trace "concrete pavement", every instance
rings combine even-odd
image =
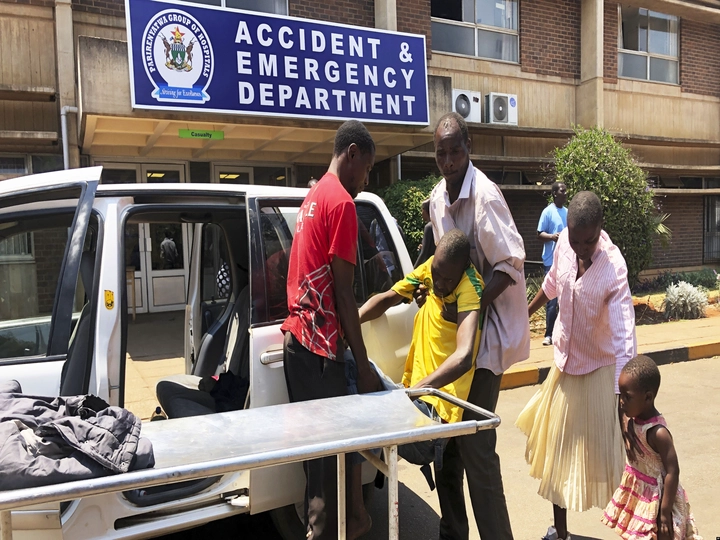
[[[717,492],[720,481],[720,406],[717,401],[720,390],[720,357],[661,366],[662,383],[656,403],[659,410],[665,415],[676,446],[681,472],[680,480],[687,492],[700,534],[707,540],[720,537],[720,517]],[[500,457],[507,503],[515,540],[539,540],[552,522],[552,506],[537,494],[540,481],[530,478],[524,456],[526,437],[513,424],[519,413],[536,391],[538,387],[522,387],[501,392],[497,410],[503,421],[498,430],[497,451]],[[400,540],[436,540],[440,513],[436,493],[430,492],[419,468],[400,461]],[[568,513],[568,526],[574,540],[612,540],[620,537],[600,523],[601,509],[594,508],[582,513]],[[370,509],[374,524],[372,532],[362,539],[387,538],[387,489],[376,492]],[[470,515],[470,540],[478,540],[479,536],[473,519]],[[466,505],[471,514],[471,503],[466,489]]]
[[[720,391],[720,357],[659,367],[663,380],[656,406],[664,414],[673,435],[681,469],[681,481],[688,494],[700,534],[707,540],[720,536],[720,514],[718,510],[717,494],[720,483],[720,405],[716,402]],[[528,386],[504,391],[500,397],[497,410],[504,422],[499,426],[497,451],[500,456],[507,503],[515,540],[539,540],[553,520],[551,505],[536,493],[540,482],[530,478],[524,456],[526,438],[514,425],[515,418],[538,388]],[[436,493],[430,491],[424,478],[417,467],[402,461],[398,464],[400,481],[399,490],[400,540],[437,540],[440,511]],[[246,540],[279,540],[266,515],[240,516],[219,521],[193,530],[164,537],[168,540],[193,540],[242,538]],[[568,513],[569,529],[574,540],[612,540],[620,538],[600,523],[601,509],[594,508],[582,513]],[[387,539],[388,500],[386,488],[375,492],[368,509],[373,519],[373,528],[362,540]],[[477,528],[471,514],[469,540],[479,540]],[[466,505],[469,510],[471,505],[466,489]]]
[[[659,365],[720,355],[720,317],[713,316],[701,319],[676,321],[650,325],[637,326],[638,352],[650,356]],[[554,347],[542,345],[542,336],[531,339],[530,358],[515,365],[503,375],[501,389],[507,389],[536,384],[544,380],[553,360]]]

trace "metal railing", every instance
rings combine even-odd
[[[499,426],[501,419],[493,413],[435,389],[428,388],[390,391],[368,394],[347,396],[209,415],[201,422],[195,417],[143,424],[142,435],[149,438],[155,450],[156,467],[118,475],[45,486],[0,492],[0,540],[12,540],[11,510],[27,505],[66,501],[103,494],[143,488],[336,455],[338,460],[338,537],[344,540],[346,532],[345,493],[345,453],[360,452],[377,448],[384,448],[385,460],[370,459],[388,478],[389,539],[397,540],[399,535],[397,445],[414,442],[465,435]],[[410,399],[423,396],[435,396],[487,419],[445,423],[435,422],[418,411]],[[194,433],[193,445],[188,444],[187,433]],[[318,419],[333,419],[338,421],[319,422]]]

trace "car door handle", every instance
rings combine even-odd
[[[276,350],[272,351],[265,352],[260,355],[260,363],[263,365],[267,365],[283,361],[283,350]]]

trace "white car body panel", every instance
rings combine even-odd
[[[106,494],[70,502],[57,523],[62,525],[62,537],[69,540],[146,538],[184,529],[242,512],[258,513],[292,504],[302,500],[305,478],[300,463],[227,475],[205,490],[190,496],[152,506],[137,507],[121,494]],[[93,208],[101,220],[102,242],[99,268],[95,268],[98,296],[89,391],[114,405],[121,405],[124,362],[122,355],[122,297],[125,286],[124,254],[119,249],[125,215],[135,206],[134,196],[149,193],[161,194],[176,203],[192,205],[201,197],[223,196],[220,203],[240,198],[248,202],[255,198],[291,198],[301,202],[307,193],[306,189],[248,185],[191,184],[134,184],[98,186]],[[250,326],[250,407],[255,408],[288,402],[281,355],[283,339],[279,323]],[[396,381],[400,381],[409,345],[416,305],[403,303],[393,308],[376,320],[365,324],[362,329],[369,356]],[[3,365],[0,360],[0,380],[10,378],[19,380],[25,392],[40,395],[58,395],[62,362],[40,362],[36,364]],[[32,176],[0,182],[0,204],[4,195],[79,182],[99,181],[102,167],[93,167]],[[371,194],[360,194],[357,199],[373,204],[379,211],[392,238],[403,274],[412,271],[412,262],[405,248],[399,229],[381,199]],[[187,359],[191,345],[197,350],[201,336],[188,337],[187,328],[190,319],[198,331],[200,293],[191,283],[185,317],[186,323],[185,347]],[[24,520],[23,538],[34,538],[46,531],[39,514],[15,511],[13,520]],[[11,211],[45,208],[70,208],[73,201],[45,201],[8,209],[0,208],[0,217]],[[222,497],[234,492],[249,494],[249,507],[230,506]],[[116,529],[117,521],[151,514],[145,517]],[[190,276],[199,275],[200,263],[192,258]],[[105,304],[106,290],[114,300],[111,307]],[[197,233],[191,240],[193,244],[201,240]],[[53,515],[59,515],[58,508],[48,511]]]

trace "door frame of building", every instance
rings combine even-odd
[[[223,183],[219,177],[220,173],[236,173],[243,174],[247,173],[249,176],[250,184],[254,184],[254,168],[251,166],[240,166],[229,164],[219,163],[213,162],[211,166],[211,183]]]
[[[703,198],[703,262],[704,264],[715,263],[720,259],[720,196],[716,195],[705,195]]]
[[[138,242],[140,249],[140,269],[133,271],[135,291],[134,297],[139,305],[135,306],[135,313],[148,313],[183,310],[185,306],[185,299],[182,303],[155,305],[155,296],[154,285],[155,280],[164,278],[176,278],[182,276],[184,289],[187,294],[187,285],[189,277],[189,262],[190,248],[189,243],[192,235],[191,226],[187,224],[181,224],[183,237],[183,268],[170,270],[152,270],[152,248],[150,234],[150,224],[142,223],[138,225]],[[149,171],[170,171],[179,173],[181,183],[188,182],[184,164],[172,163],[149,163],[96,160],[96,164],[101,165],[106,169],[123,170],[134,170],[137,184],[147,183],[147,176]],[[128,311],[133,312],[132,299],[133,295],[128,294]]]
[[[144,249],[144,269],[147,283],[146,292],[148,300],[147,305],[150,312],[157,312],[176,311],[185,309],[187,294],[187,287],[189,276],[189,266],[188,262],[190,256],[189,243],[192,237],[192,232],[189,224],[180,224],[182,233],[182,268],[164,269],[152,269],[152,251],[158,246],[153,246],[150,231],[150,224],[145,223],[145,242],[141,245]],[[155,171],[160,172],[179,172],[180,183],[187,182],[185,166],[174,164],[148,164],[144,163],[140,166],[141,172],[140,183],[153,183],[148,181],[149,174]],[[164,286],[171,282],[176,283],[168,288],[176,291],[178,278],[182,278],[182,289],[184,293],[182,302],[174,303],[160,303]]]

